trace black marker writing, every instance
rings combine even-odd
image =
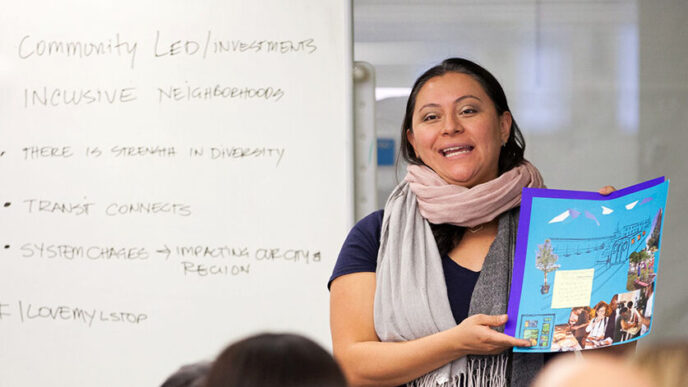
[[[26,243],[20,247],[23,258],[43,258],[52,259],[59,258],[67,260],[72,260],[79,258],[95,261],[99,260],[104,261],[140,261],[149,259],[149,253],[145,248],[139,247],[94,246],[75,246],[64,244]]]
[[[12,315],[7,312],[6,311],[7,307],[9,307],[9,304],[4,304],[0,303],[0,320],[2,320],[4,316],[5,317],[9,317]]]
[[[250,270],[250,264],[242,265],[213,265],[199,264],[187,261],[182,261],[181,263],[184,275],[193,275],[201,277],[222,275],[227,276],[236,276],[242,274],[249,274]]]
[[[103,56],[114,55],[119,56],[128,55],[130,58],[130,69],[134,68],[137,46],[137,41],[131,41],[121,40],[119,33],[116,33],[114,39],[109,39],[102,41],[79,41],[34,39],[31,35],[27,35],[23,36],[18,45],[18,56],[22,59],[28,59],[32,57],[47,57],[52,56],[75,57],[81,59],[93,56]]]
[[[199,34],[190,38],[181,38],[176,35],[170,40],[161,39],[161,32],[156,30],[153,48],[153,54],[155,58],[191,57],[198,55],[206,60],[208,53],[215,54],[228,54],[261,53],[286,55],[287,54],[313,54],[318,48],[313,37],[299,40],[287,39],[259,40],[229,39],[216,39],[212,30],[208,30],[204,35]]]
[[[22,149],[24,156],[25,160],[31,159],[46,158],[69,158],[74,155],[72,150],[70,146],[27,146]]]
[[[62,213],[62,214],[83,215],[89,215],[89,210],[95,203],[88,203],[80,202],[76,203],[66,202],[56,202],[48,200],[31,199],[23,200],[28,206],[28,213],[37,212]]]
[[[189,205],[181,203],[157,202],[151,203],[112,203],[106,206],[105,214],[109,216],[118,216],[125,215],[142,214],[146,215],[151,214],[169,214],[183,216],[187,216],[191,215],[191,209]]]
[[[261,147],[210,147],[210,155],[211,159],[230,159],[253,158],[267,157],[269,158],[276,157],[276,165],[278,167],[285,153],[285,148]]]
[[[163,101],[170,102],[211,100],[216,99],[252,99],[276,102],[280,100],[286,93],[281,89],[270,86],[256,87],[244,87],[230,86],[217,84],[213,86],[195,85],[187,85],[184,86],[178,85],[157,88],[158,94],[158,102],[162,103]]]
[[[182,54],[189,55],[189,56],[194,55],[201,49],[201,45],[199,42],[192,40],[176,40],[166,45],[164,44],[160,45],[160,31],[156,31],[156,34],[154,46],[154,57],[174,56]]]
[[[291,249],[269,248],[261,248],[256,250],[255,255],[255,259],[259,261],[268,260],[268,261],[279,260],[297,262],[302,261],[306,263],[315,262],[321,262],[321,255],[320,251],[311,251],[303,249]]]
[[[105,89],[68,89],[43,87],[42,89],[24,89],[24,107],[42,106],[46,107],[73,106],[96,104],[124,104],[137,100],[136,89],[132,87]]]
[[[233,258],[245,257],[249,257],[249,251],[247,247],[241,247],[219,246],[214,247],[197,245],[198,246],[177,246],[175,249],[175,253],[180,257],[195,257],[226,258],[235,257]]]
[[[20,317],[22,322],[28,322],[32,320],[67,321],[71,321],[84,324],[90,327],[96,322],[139,324],[148,319],[148,315],[144,313],[138,313],[122,311],[113,312],[100,310],[96,308],[86,308],[64,305],[38,305],[18,301],[18,305],[20,312]]]
[[[243,53],[247,52],[256,53],[276,53],[281,54],[298,53],[313,54],[318,48],[313,38],[306,39],[297,41],[293,40],[257,40],[247,41],[235,39],[233,40],[213,40],[213,53],[217,54],[228,53]],[[210,40],[210,30],[207,38]]]
[[[171,146],[166,147],[164,146],[115,146],[110,149],[111,153],[114,157],[138,157],[149,156],[170,157],[174,157],[176,153],[175,147]]]

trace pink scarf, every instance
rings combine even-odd
[[[491,181],[469,188],[447,183],[428,166],[408,165],[406,179],[412,191],[416,195],[421,215],[431,223],[440,224],[447,223],[464,227],[473,227],[491,221],[504,212],[520,205],[521,197],[521,191],[523,187],[544,188],[543,180],[538,170],[525,159],[522,163]]]

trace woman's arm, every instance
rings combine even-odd
[[[578,322],[577,320],[576,325],[571,328],[576,330],[587,327],[590,323],[590,322],[589,318],[585,315],[581,313],[578,317]]]
[[[330,320],[334,355],[344,371],[351,386],[394,386],[406,383],[467,354],[497,354],[516,345],[525,346],[530,345],[528,341],[514,338],[496,331],[490,327],[503,325],[506,321],[506,316],[473,315],[452,329],[414,340],[403,342],[380,342],[375,332],[373,317],[373,308],[375,289],[375,273],[366,272],[343,275],[332,282],[330,293]]]
[[[581,328],[586,327],[589,325],[589,322],[585,322],[578,325],[575,325],[571,327],[572,330],[576,330]]]

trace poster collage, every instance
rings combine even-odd
[[[598,198],[592,194],[573,191],[539,190],[531,192],[531,201],[525,204],[525,224],[530,225],[525,236],[519,228],[512,294],[508,311],[512,325],[507,324],[505,332],[530,341],[532,347],[515,349],[520,352],[554,352],[592,349],[633,341],[649,333],[652,321],[661,236],[668,181],[661,178],[619,191],[615,196]],[[523,202],[520,224],[524,224]]]

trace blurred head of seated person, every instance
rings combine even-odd
[[[543,354],[509,353],[513,346],[528,346],[531,342],[503,334],[500,330],[505,321],[522,187],[544,187],[541,175],[533,165],[524,159],[525,142],[508,105],[504,91],[495,77],[480,65],[462,58],[450,58],[429,69],[418,78],[411,89],[401,127],[400,154],[408,163],[406,178],[391,192],[383,211],[377,211],[358,222],[345,241],[330,281],[331,301],[331,325],[334,353],[353,385],[398,385],[410,383],[416,386],[455,386],[465,384],[501,386],[511,381],[511,385],[527,385],[543,363]]]
[[[299,335],[289,334],[263,333],[240,340],[228,346],[216,359],[208,375],[206,383],[202,387],[346,387],[346,381],[339,367],[330,354],[314,341]]]
[[[688,339],[683,338],[676,341],[652,344],[639,349],[632,358],[633,365],[644,372],[654,382],[657,387],[683,387],[688,386]]]
[[[177,371],[168,377],[163,383],[161,387],[204,387],[205,378],[212,365],[210,362],[200,362],[183,366]]]
[[[605,387],[612,386],[635,387],[658,387],[641,371],[619,357],[601,354],[593,354],[586,351],[580,359],[572,354],[561,355],[550,362],[538,375],[531,387]]]

